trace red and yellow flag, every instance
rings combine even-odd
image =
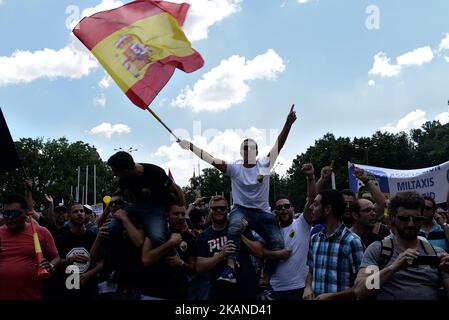
[[[112,10],[100,12],[85,18],[74,28],[73,32],[78,39],[89,49],[132,102],[141,108],[146,109],[169,80],[177,67],[186,72],[192,72],[204,66],[204,61],[199,53],[194,50],[181,28],[183,24],[189,8],[188,3],[178,4],[163,1],[137,0]]]

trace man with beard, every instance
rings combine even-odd
[[[150,238],[146,236],[142,251],[142,262],[145,267],[141,290],[142,294],[142,300],[176,299],[183,300],[187,299],[189,281],[189,277],[195,273],[196,253],[196,247],[195,238],[188,229],[185,218],[186,214],[186,207],[173,204],[168,206],[166,214],[166,222],[168,222],[170,235],[168,241],[158,247],[154,246]],[[173,251],[174,255],[167,256]]]
[[[53,296],[50,294],[49,298],[60,299],[92,299],[96,297],[98,293],[98,282],[97,275],[101,270],[103,266],[103,260],[99,261],[92,261],[90,252],[96,238],[96,234],[86,230],[85,223],[85,213],[83,205],[74,202],[69,208],[70,220],[70,230],[55,239],[58,250],[62,259],[61,264],[62,268],[58,270],[57,279],[58,286],[57,295]],[[66,278],[69,272],[67,272],[69,265],[74,272],[79,272],[79,280],[80,288],[76,289],[71,289],[66,286]]]
[[[424,238],[418,238],[418,234],[424,218],[423,213],[425,204],[422,196],[415,192],[401,192],[391,199],[388,210],[394,232],[394,234],[380,242],[375,242],[367,248],[355,283],[355,293],[358,298],[364,298],[378,293],[377,300],[397,300],[401,299],[408,300],[438,300],[439,288],[444,285],[447,294],[449,286],[449,255],[440,248],[431,246]],[[431,255],[435,261],[421,261],[417,258]],[[389,242],[389,246],[385,245]]]
[[[270,281],[270,287],[271,291],[269,297],[275,300],[300,300],[302,299],[305,282],[308,273],[307,260],[307,253],[309,246],[312,217],[310,209],[306,207],[303,214],[294,220],[294,208],[289,199],[282,197],[277,200],[275,204],[275,213],[279,220],[279,224],[283,235],[286,248],[291,250],[290,256],[286,261],[281,261]]]
[[[318,233],[313,235],[310,241],[310,246],[308,254],[308,260],[309,272],[306,281],[306,286],[304,290],[303,298],[307,300],[325,300],[348,299],[355,298],[353,287],[353,283],[363,256],[363,246],[359,237],[347,228],[342,221],[345,204],[342,193],[336,190],[321,190],[315,198],[310,208],[312,211],[312,223],[323,223],[324,229]]]
[[[380,235],[373,233],[373,229],[377,221],[374,205],[370,200],[366,199],[359,199],[350,205],[349,210],[353,217],[354,222],[351,228],[351,231],[358,235],[361,239],[365,247],[368,247],[371,243],[384,239]]]

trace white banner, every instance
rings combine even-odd
[[[413,190],[425,196],[430,196],[438,203],[445,203],[448,190],[449,190],[449,161],[442,164],[432,167],[420,169],[408,170],[400,170],[355,164],[355,166],[364,169],[377,183],[384,194],[392,196],[399,192]],[[348,164],[349,184],[351,190],[357,193],[364,184],[356,178],[354,170],[349,162]]]
[[[103,212],[103,203],[99,203],[99,204],[92,205],[92,209],[93,213],[97,216],[100,216]]]

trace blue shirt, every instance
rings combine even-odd
[[[360,265],[362,260],[364,248],[360,238],[342,223],[331,236],[327,237],[324,229],[312,236],[309,249],[308,258],[308,266],[313,269],[312,287],[316,295],[324,293],[334,293],[344,291],[352,287]]]
[[[427,239],[430,244],[434,247],[438,247],[441,248],[447,252],[449,252],[449,243],[446,237],[446,235],[444,229],[434,220],[433,219],[432,227],[429,233],[427,235],[426,232],[422,229],[420,230],[418,236],[421,236]]]

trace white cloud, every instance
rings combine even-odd
[[[385,53],[381,52],[374,56],[374,64],[372,68],[369,72],[370,75],[379,75],[383,77],[392,77],[398,75],[400,72],[400,68],[399,66],[390,64],[391,59],[386,56]]]
[[[369,86],[375,86],[375,84],[376,84],[374,80],[369,80],[368,83]]]
[[[420,66],[431,61],[432,61],[434,55],[433,54],[432,49],[428,46],[420,48],[419,48],[400,56],[396,58],[398,66],[414,66],[412,65]]]
[[[89,134],[107,138],[109,139],[115,134],[119,135],[131,133],[131,129],[126,125],[122,124],[118,124],[112,125],[109,123],[104,123],[104,122],[99,125],[93,128],[89,131]]]
[[[60,77],[64,77],[72,79],[78,79],[89,74],[90,72],[98,67],[98,63],[90,54],[78,49],[73,41],[71,44],[59,50],[45,49],[33,52],[27,51],[16,51],[9,57],[0,57],[0,86],[22,83],[27,83],[42,78],[54,79]]]
[[[18,50],[10,56],[6,56],[0,57],[0,86],[4,86],[21,83],[28,83],[41,78],[45,78],[54,79],[62,77],[73,79],[79,79],[90,74],[95,69],[99,66],[98,62],[84,46],[72,34],[69,45],[61,49],[57,50],[47,48],[33,52],[29,51]],[[83,17],[93,14],[97,12],[114,8],[123,5],[122,1],[107,0],[103,0],[100,4],[95,7],[84,9],[81,15]],[[80,19],[71,21],[70,25],[72,28],[78,23]]]
[[[449,34],[445,34],[445,38],[440,42],[439,49],[438,51],[440,52],[444,50],[449,50]]]
[[[186,2],[192,5],[191,6],[183,28],[189,40],[194,41],[205,39],[207,40],[209,28],[215,24],[221,21],[225,18],[241,10],[241,5],[242,0],[171,0],[171,2],[179,3]]]
[[[122,1],[110,0],[102,0],[101,3],[94,7],[90,7],[83,10],[79,19],[75,19],[69,22],[69,28],[72,29],[85,17],[90,16],[101,11],[104,11],[113,9],[121,6],[124,4]]]
[[[281,57],[274,50],[269,49],[266,53],[258,56],[252,60],[248,60],[244,57],[235,55],[225,60],[222,60],[219,65],[207,73],[191,88],[188,86],[182,90],[181,94],[171,103],[172,106],[181,107],[191,107],[195,112],[204,111],[216,111],[229,109],[232,105],[242,103],[245,99],[250,89],[248,81],[261,79],[272,80],[276,79],[277,74],[285,71],[285,66]]]
[[[426,63],[431,62],[434,56],[432,49],[428,46],[426,46],[406,53],[396,58],[396,64],[390,64],[391,58],[387,57],[385,53],[381,52],[374,56],[374,63],[372,68],[369,72],[370,75],[378,75],[382,77],[393,77],[399,75],[399,74],[403,68],[413,66],[420,66]]]
[[[106,72],[104,76],[101,80],[100,80],[98,84],[100,88],[105,89],[109,88],[113,81],[113,80]]]
[[[419,109],[416,110],[409,113],[405,116],[399,120],[395,127],[388,123],[388,125],[380,128],[381,131],[385,131],[393,133],[397,133],[403,131],[407,132],[412,129],[420,128],[427,120],[425,117],[427,113]]]
[[[445,57],[446,62],[448,62],[449,64],[449,57]]]
[[[435,120],[440,122],[441,124],[445,124],[449,123],[449,112],[445,112],[438,114],[435,118]]]
[[[273,136],[271,132],[253,127],[246,130],[232,130],[218,131],[208,139],[206,136],[194,136],[192,142],[197,146],[207,151],[214,156],[227,162],[234,162],[241,159],[240,152],[240,144],[246,138],[251,138],[258,142],[259,148],[259,156],[263,156],[267,155],[275,141],[277,134]],[[193,173],[194,169],[198,168],[198,158],[191,152],[182,149],[177,143],[174,142],[170,145],[163,145],[155,152],[154,156],[162,159],[165,168],[171,170],[177,183],[182,186],[186,186]],[[287,159],[279,154],[278,161],[279,164],[274,167],[275,171],[282,176],[287,172],[291,165],[293,159]],[[201,170],[205,168],[210,168],[211,166],[200,160]]]
[[[105,106],[107,101],[106,96],[104,93],[101,93],[100,95],[94,98],[94,105],[99,106],[105,107],[103,106]]]

